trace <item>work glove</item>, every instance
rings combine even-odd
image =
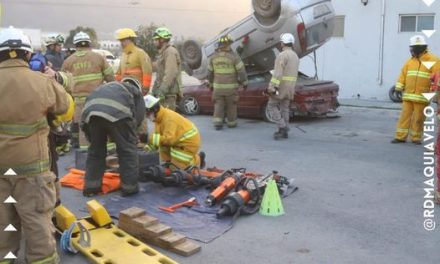
[[[144,146],[144,150],[147,152],[150,152],[158,150],[151,144],[147,144]]]

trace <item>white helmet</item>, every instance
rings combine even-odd
[[[73,39],[73,44],[76,44],[82,42],[87,42],[91,43],[91,41],[90,36],[86,33],[82,31],[81,31],[76,34],[75,35]]]
[[[144,100],[147,111],[148,111],[153,108],[153,107],[159,103],[160,99],[155,97],[151,95],[146,95],[145,97],[144,95]]]
[[[23,31],[16,29],[11,26],[10,28],[4,29],[0,31],[0,51],[16,49],[19,50],[24,50],[29,52],[33,52],[33,47],[32,49],[30,38],[23,33]]]
[[[427,45],[427,44],[424,37],[420,35],[416,35],[410,38],[410,46],[416,46],[423,45]]]
[[[295,41],[294,36],[290,33],[282,33],[280,37],[280,41],[284,43],[285,44],[290,44],[288,43],[294,44]]]

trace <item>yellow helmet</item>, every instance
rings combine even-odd
[[[220,46],[224,45],[228,45],[234,42],[233,41],[233,40],[231,35],[227,34],[222,36],[221,36],[218,41],[218,45]]]
[[[75,105],[72,97],[69,93],[68,95],[69,105],[67,112],[61,115],[57,115],[55,120],[53,121],[54,125],[58,126],[62,123],[71,121],[73,118]]]
[[[137,37],[135,31],[129,28],[122,28],[116,31],[116,39],[119,40],[130,38],[133,38]]]

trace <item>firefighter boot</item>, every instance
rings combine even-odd
[[[274,138],[275,140],[284,139],[282,138],[287,139],[288,137],[288,132],[287,128],[283,127],[285,128],[279,128],[279,131],[275,132],[274,134]]]

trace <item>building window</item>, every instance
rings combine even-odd
[[[434,14],[421,14],[419,15],[400,15],[400,21],[399,32],[420,32],[423,30],[433,30],[434,28]]]
[[[335,16],[335,25],[333,33],[333,37],[344,37],[345,21],[345,16],[341,16],[343,15],[339,16]]]

